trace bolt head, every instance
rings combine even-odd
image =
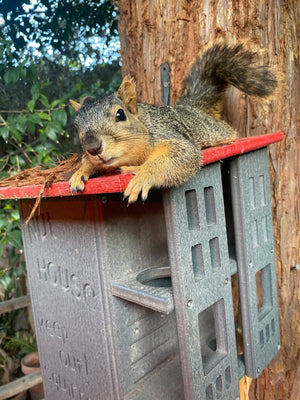
[[[192,308],[193,306],[193,301],[191,298],[189,301],[188,299],[187,306],[188,308]]]

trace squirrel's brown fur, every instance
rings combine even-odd
[[[136,174],[126,188],[125,195],[130,203],[136,201],[140,193],[144,201],[151,187],[172,187],[180,184],[195,174],[201,163],[201,148],[226,143],[234,139],[235,131],[226,123],[220,119],[223,107],[225,89],[230,84],[250,95],[266,97],[272,94],[277,84],[276,79],[267,66],[255,66],[256,53],[244,49],[242,44],[230,45],[217,43],[210,48],[192,65],[186,81],[185,92],[173,106],[156,106],[137,103],[135,84],[132,78],[125,77],[117,93],[100,99],[86,99],[82,105],[72,101],[73,108],[78,112],[74,123],[78,131],[84,152],[82,167],[70,178],[70,186],[73,192],[82,191],[88,178],[98,172],[108,172],[117,169]]]

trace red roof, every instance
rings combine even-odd
[[[270,134],[237,139],[232,144],[204,149],[202,152],[202,163],[205,165],[230,157],[264,147],[275,142],[282,140],[284,135],[280,132]],[[134,175],[131,174],[110,174],[90,179],[85,185],[85,191],[73,195],[92,194],[117,193],[124,191],[127,185]],[[12,187],[0,187],[0,199],[9,199],[36,198],[41,193],[42,185],[34,185],[36,186]],[[53,197],[72,196],[68,182],[59,182],[53,184],[43,193],[43,197]]]

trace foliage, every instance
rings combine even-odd
[[[37,350],[37,346],[36,337],[34,333],[33,332],[19,331],[14,335],[14,337],[9,338],[8,337],[5,345],[5,349],[10,351],[17,352],[19,358],[24,356],[32,352],[36,352]]]
[[[60,56],[65,56],[70,59],[79,59],[81,54],[85,54],[91,56],[94,60],[99,61],[101,56],[100,50],[96,45],[100,38],[104,38],[106,45],[117,37],[117,23],[116,19],[117,11],[115,3],[110,0],[66,0],[62,1],[56,0],[40,0],[36,1],[26,0],[2,0],[0,10],[3,20],[2,25],[3,37],[7,40],[11,40],[14,44],[14,50],[20,57],[25,52],[27,59],[30,52],[32,58],[37,52],[44,55],[49,49]],[[28,46],[28,41],[33,42],[35,46]]]
[[[37,346],[35,334],[31,331],[17,331],[13,337],[6,337],[4,334],[0,335],[0,386],[6,384],[10,382],[21,374],[20,367],[20,362],[21,358],[30,353],[37,351]]]
[[[13,52],[8,49],[13,45],[7,41],[5,49],[0,47],[0,178],[14,174],[21,170],[35,166],[51,166],[63,157],[67,157],[71,153],[80,151],[79,141],[73,130],[73,123],[74,111],[69,105],[69,98],[78,100],[87,95],[101,96],[116,89],[119,85],[121,77],[118,59],[109,64],[102,63],[88,69],[73,61],[64,64],[44,58],[28,66],[23,63],[16,65],[4,62],[4,52],[9,53],[13,59]],[[26,273],[22,247],[22,241],[18,209],[16,202],[2,200],[0,204],[0,301],[8,300],[23,293],[15,293],[16,281]],[[0,331],[12,337],[14,333],[17,319],[22,310],[0,315]]]

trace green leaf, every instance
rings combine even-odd
[[[11,217],[15,220],[19,220],[20,218],[19,210],[17,208],[13,210],[11,214]]]
[[[9,219],[5,217],[1,217],[0,220],[0,229],[1,229],[7,226],[8,220]]]
[[[15,128],[14,127],[10,127],[10,135],[15,138],[18,143],[21,143],[22,141],[22,136],[20,132]]]
[[[42,94],[40,95],[40,99],[43,105],[47,108],[51,108],[48,100],[46,96]]]
[[[51,121],[51,116],[49,114],[41,112],[42,113],[38,113],[38,115],[41,119]]]
[[[34,100],[30,100],[27,104],[27,108],[32,112],[33,112],[35,106],[35,102]]]
[[[15,230],[8,232],[6,235],[6,239],[8,243],[15,247],[19,249],[22,248],[22,238],[21,231],[19,230]]]
[[[5,49],[4,45],[0,45],[0,60],[3,61],[4,59],[4,49]]]
[[[8,126],[4,126],[0,128],[0,135],[3,139],[3,140],[7,141],[9,136],[9,128]]]
[[[18,81],[19,77],[19,72],[18,68],[10,68],[4,75],[4,82],[7,84],[12,83],[16,83]]]
[[[57,137],[55,129],[51,128],[50,129],[46,129],[46,134],[48,138],[55,142],[57,142]]]
[[[39,84],[37,83],[35,83],[31,88],[31,92],[32,98],[34,101],[35,103],[36,101],[40,96]]]
[[[60,101],[58,98],[56,101],[55,99],[52,103],[51,101],[50,107],[53,108],[57,106],[60,102]]]
[[[1,239],[0,242],[0,259],[2,257],[4,245],[4,239]]]
[[[25,67],[20,67],[20,77],[22,80],[26,80],[25,79],[27,75],[27,68]]]
[[[47,135],[45,131],[46,130],[40,130],[40,140],[42,145],[45,146],[47,141]]]
[[[31,114],[28,116],[28,120],[33,123],[36,124],[40,125],[41,127],[43,124],[43,123],[41,119],[41,118],[38,113],[33,113],[35,114]]]
[[[7,290],[8,294],[13,288],[13,281],[11,277],[7,274],[4,274],[1,279],[1,283],[3,286],[6,292]]]
[[[65,126],[67,123],[67,114],[65,110],[63,109],[59,109],[61,110],[53,110],[51,113],[52,116],[54,121],[58,121],[61,126],[61,127],[65,127]]]

